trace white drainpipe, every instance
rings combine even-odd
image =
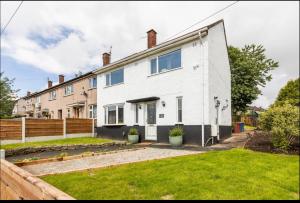
[[[205,87],[204,89],[204,49],[202,41],[201,31],[199,31],[200,48],[200,52],[201,54],[200,58],[201,62],[199,62],[203,64],[201,65],[202,71],[202,102],[203,106],[202,111],[202,127],[201,131],[203,132],[201,134],[202,138],[201,136],[202,142],[202,146],[203,148],[205,144],[204,141],[204,124],[205,126],[204,119],[204,91]]]

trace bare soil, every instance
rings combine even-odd
[[[298,139],[291,147],[288,151],[283,151],[278,149],[274,147],[271,141],[271,137],[268,133],[260,131],[253,131],[250,135],[250,137],[246,143],[244,147],[244,148],[253,150],[254,151],[267,152],[272,153],[276,153],[289,154],[298,155],[300,154],[300,150],[299,141]]]

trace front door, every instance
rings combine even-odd
[[[145,139],[148,140],[157,140],[157,134],[156,117],[156,102],[149,102],[151,103],[146,103],[146,109],[145,115],[146,113],[145,120],[146,125],[145,128]]]

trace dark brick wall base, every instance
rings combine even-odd
[[[139,132],[140,138],[140,142],[145,141],[145,126],[105,126],[101,127],[97,127],[97,135],[106,138],[120,140],[127,140],[127,135],[130,128],[133,127],[137,128]],[[182,125],[181,127],[183,128],[184,132],[183,143],[186,144],[194,144],[201,145],[202,137],[202,130],[201,125]],[[157,142],[162,143],[168,143],[169,141],[169,132],[171,129],[175,127],[176,126],[157,126]],[[220,139],[223,139],[228,137],[231,136],[231,126],[220,126]],[[210,138],[211,134],[211,126],[209,125],[205,125],[204,129],[205,133],[205,143]]]

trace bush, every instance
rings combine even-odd
[[[184,133],[182,128],[180,127],[176,127],[172,129],[169,131],[169,136],[173,137],[182,136],[183,136]]]
[[[138,130],[135,128],[130,128],[129,131],[129,133],[127,134],[132,135],[138,135]]]
[[[300,125],[299,116],[299,107],[292,105],[288,103],[285,103],[281,106],[274,106],[268,109],[266,112],[262,113],[259,119],[259,127],[263,130],[269,132],[272,137],[272,142],[275,147],[281,150],[285,151],[289,149],[295,140],[295,139],[299,137],[299,123]]]

